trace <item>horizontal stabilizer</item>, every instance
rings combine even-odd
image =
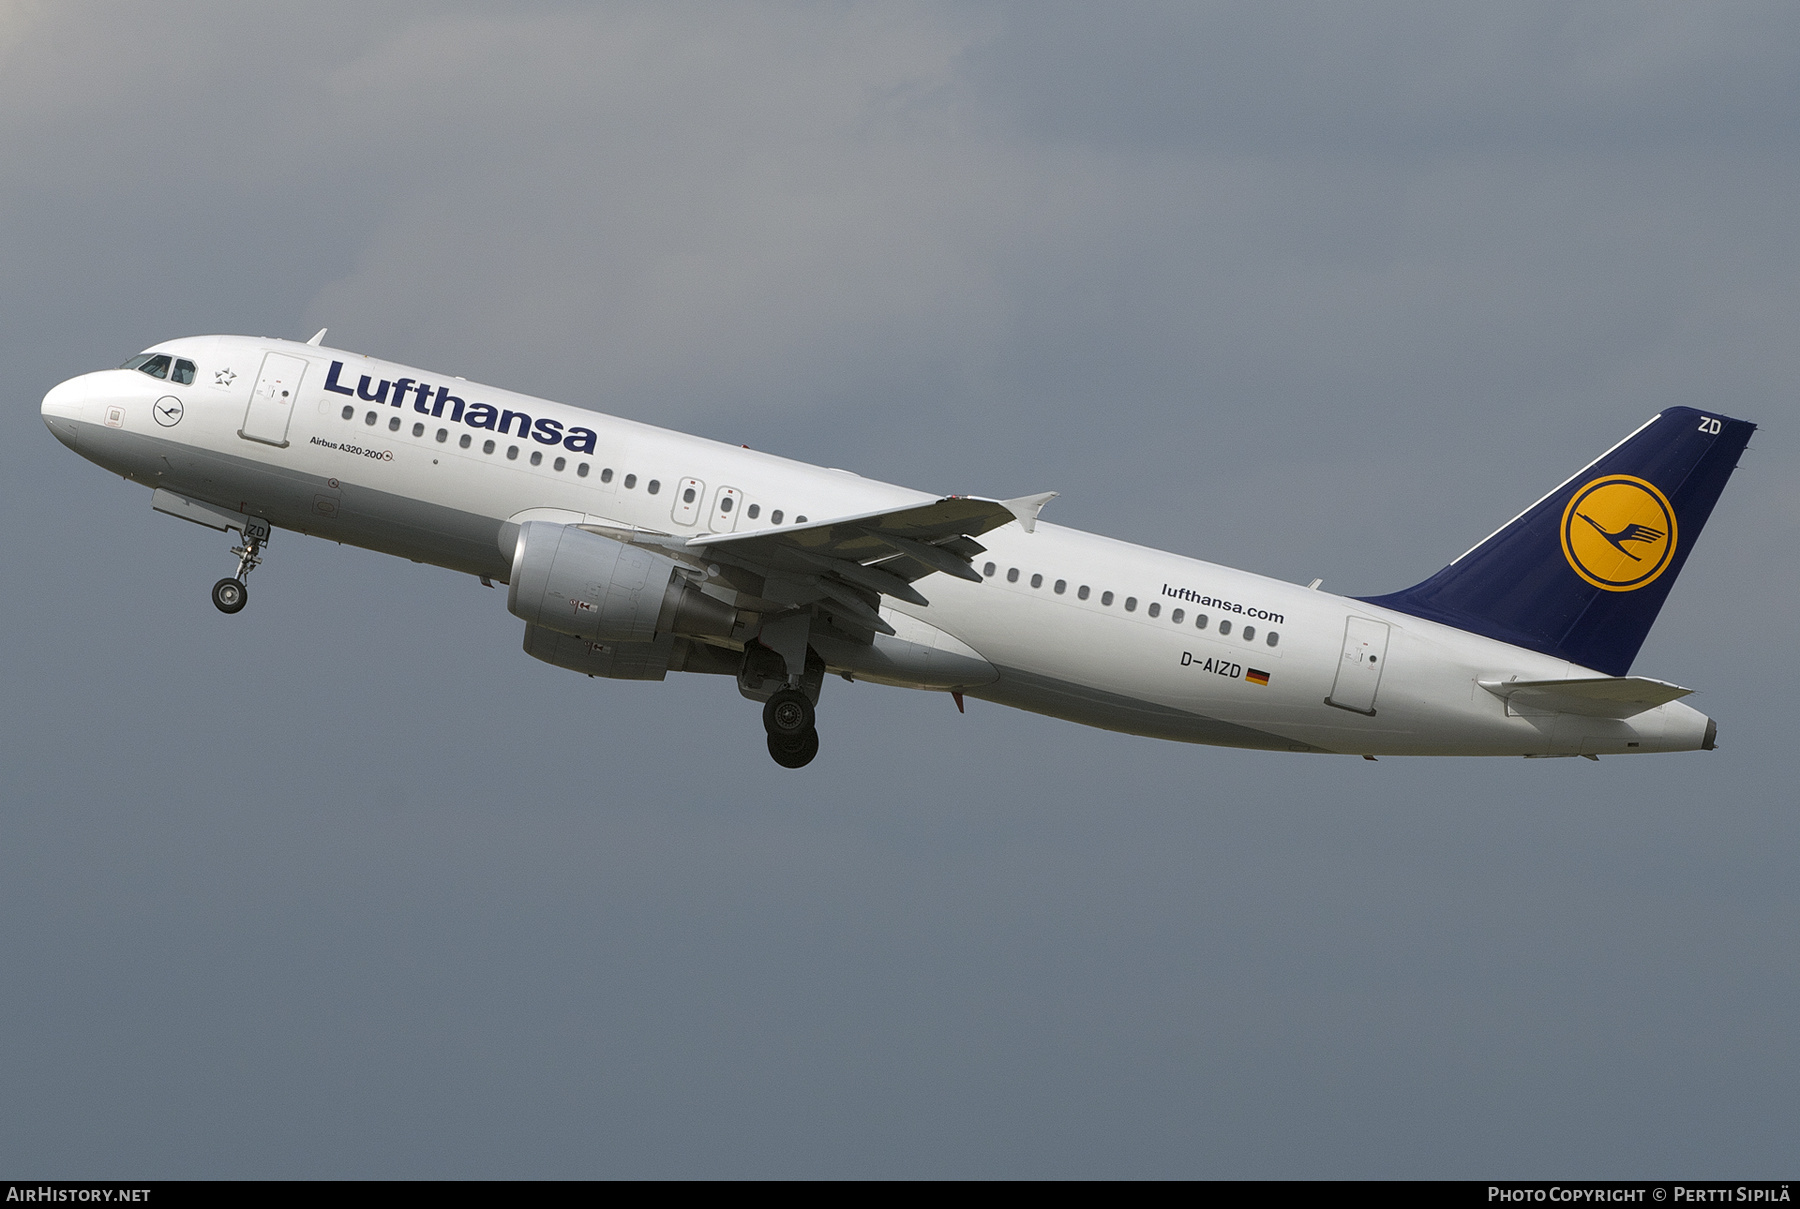
[[[1479,681],[1481,687],[1516,708],[1603,718],[1628,718],[1690,694],[1693,690],[1665,682],[1641,677],[1612,677],[1533,681]]]

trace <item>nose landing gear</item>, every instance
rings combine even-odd
[[[212,588],[212,600],[216,608],[228,615],[241,611],[247,603],[247,588],[245,582],[250,572],[262,562],[261,553],[270,536],[270,527],[266,522],[253,518],[246,518],[243,525],[243,544],[232,548],[231,553],[239,555],[239,566],[235,577],[218,580]]]
[[[815,726],[815,713],[813,703],[805,693],[797,689],[787,688],[773,693],[765,704],[763,716],[770,756],[782,767],[796,769],[809,764],[819,751],[819,740]]]

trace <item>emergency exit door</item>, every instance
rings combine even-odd
[[[742,506],[741,492],[733,487],[726,486],[719,489],[714,502],[710,526],[711,531],[717,533],[728,533],[734,531]]]
[[[1344,641],[1333,687],[1326,704],[1371,716],[1375,714],[1374,702],[1384,667],[1390,628],[1387,624],[1365,618],[1353,616],[1347,619]]]
[[[706,484],[695,478],[684,478],[677,484],[672,511],[672,518],[677,524],[690,525],[695,524],[704,505],[703,498]]]
[[[287,445],[287,430],[298,398],[300,383],[308,362],[300,358],[272,352],[266,355],[261,371],[254,386],[239,435],[246,439],[283,447]]]

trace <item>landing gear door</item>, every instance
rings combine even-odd
[[[1374,704],[1385,661],[1390,629],[1388,624],[1352,615],[1347,619],[1344,641],[1333,687],[1326,701],[1328,705],[1371,716],[1376,713]]]
[[[239,435],[243,438],[280,447],[286,447],[289,422],[298,398],[300,383],[308,362],[299,358],[274,352],[267,354],[251,396]]]

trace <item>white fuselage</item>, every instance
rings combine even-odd
[[[503,581],[512,567],[501,527],[525,519],[579,520],[686,536],[788,525],[931,502],[938,496],[354,354],[287,341],[217,336],[172,341],[155,349],[194,362],[199,372],[188,386],[125,369],[86,374],[52,389],[42,407],[51,431],[85,457],[134,480],[292,529]],[[1113,730],[1224,745],[1376,755],[1571,755],[1700,749],[1708,719],[1677,701],[1622,719],[1514,710],[1481,683],[1597,675],[1567,662],[1356,600],[1041,522],[1031,533],[1012,523],[981,536],[980,584],[937,573],[917,582],[929,606],[884,601],[883,613],[904,636],[984,661],[993,671],[954,686],[972,695]],[[1385,628],[1377,671],[1359,670],[1365,684],[1339,686],[1354,618]],[[554,422],[523,436],[450,419],[455,399]],[[304,361],[290,405],[252,399],[269,352]],[[430,394],[412,385],[398,409],[390,404],[395,382],[429,383]],[[354,394],[366,374],[370,393],[389,383],[386,401]],[[332,362],[343,363],[335,392],[324,389]],[[577,428],[594,434],[576,441],[559,439]]]

